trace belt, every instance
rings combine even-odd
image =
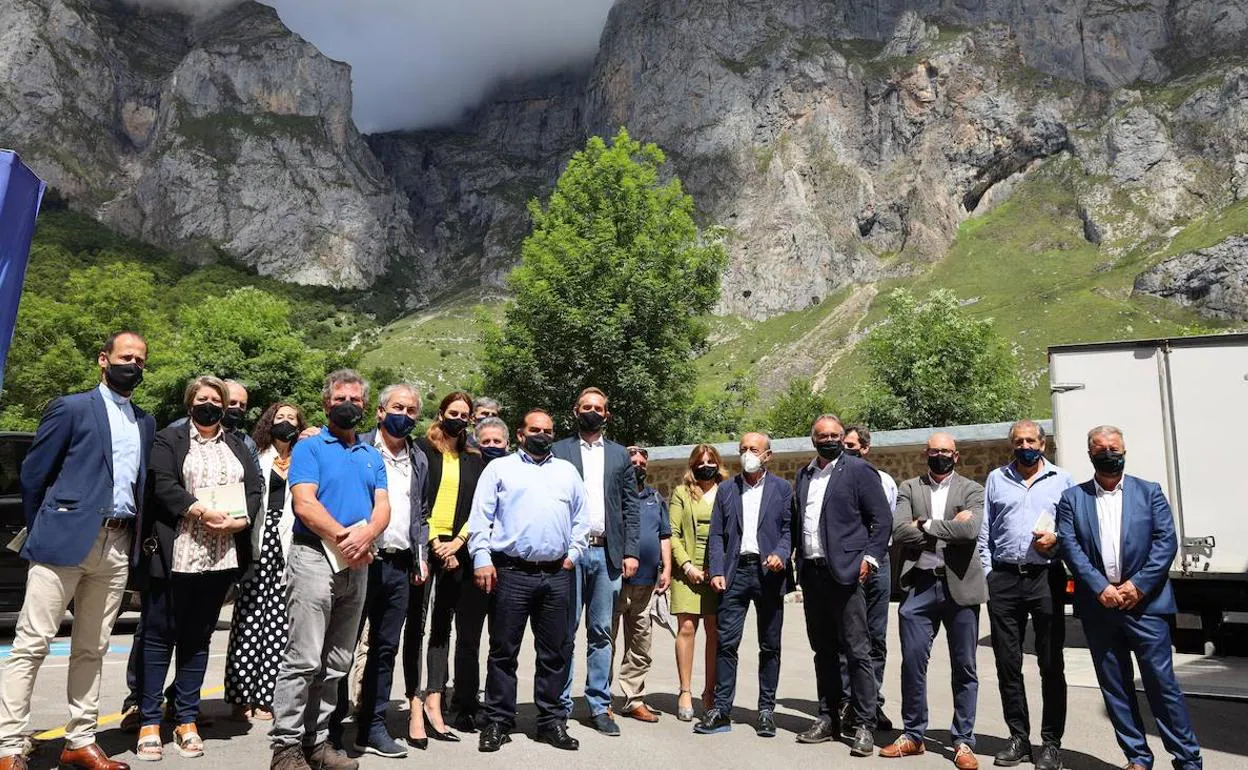
[[[919,573],[931,575],[936,578],[945,578],[947,574],[947,568],[942,566],[943,567],[937,567],[933,569],[921,569],[916,567],[913,571]]]
[[[1028,577],[1032,577],[1047,574],[1050,568],[1048,564],[1043,565],[1026,563],[1022,564],[1006,562],[1001,562],[994,560],[992,563],[992,570]]]
[[[134,525],[135,520],[134,517],[105,517],[102,522],[102,527],[107,530],[130,530]]]
[[[544,573],[549,574],[555,574],[563,569],[563,560],[541,561],[532,561],[512,556],[496,551],[491,553],[492,562],[497,568],[512,570],[532,574]]]
[[[606,547],[606,536],[600,536],[590,535],[588,538],[588,545],[591,547]]]
[[[411,549],[383,548],[376,551],[376,556],[379,560],[400,562],[405,561],[410,562],[412,558],[412,553]]]
[[[761,560],[758,554],[741,554],[738,558],[737,565],[740,567],[752,566],[761,564]]]
[[[825,569],[829,566],[826,558],[820,557],[815,558],[806,558],[802,560],[803,567],[811,567]]]

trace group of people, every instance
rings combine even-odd
[[[476,731],[479,751],[499,751],[516,725],[518,655],[528,626],[535,642],[536,740],[567,751],[580,746],[569,732],[577,632],[584,625],[587,724],[603,735],[620,735],[617,716],[650,723],[661,718],[646,702],[655,597],[666,593],[674,620],[679,692],[676,717],[703,735],[731,730],[740,643],[751,604],[758,623],[757,735],[774,737],[785,595],[799,587],[815,670],[819,712],[799,743],[846,742],[853,757],[875,754],[876,733],[894,729],[883,703],[892,556],[900,557],[901,731],[878,755],[892,759],[925,753],[926,679],[932,644],[943,626],[952,664],[954,765],[974,769],[979,608],[986,603],[1009,741],[993,763],[1059,770],[1067,709],[1063,657],[1067,569],[1115,734],[1131,770],[1149,770],[1153,763],[1134,691],[1134,657],[1165,745],[1180,770],[1202,767],[1200,752],[1172,667],[1168,618],[1177,611],[1167,575],[1177,547],[1171,512],[1158,484],[1125,474],[1125,437],[1110,425],[1087,434],[1095,478],[1080,484],[1046,459],[1043,426],[1023,419],[1010,428],[1014,457],[981,484],[959,474],[955,437],[938,431],[925,444],[926,473],[899,484],[869,463],[871,432],[822,414],[811,423],[814,457],[791,484],[770,471],[770,437],[751,431],[739,439],[740,472],[733,476],[714,445],[697,445],[668,501],[647,482],[648,451],[605,438],[611,415],[607,393],[586,387],[573,404],[576,434],[557,441],[552,413],[536,408],[518,417],[514,451],[497,402],[456,391],[444,397],[424,437],[412,435],[421,413],[421,394],[406,382],[386,386],[376,398],[376,430],[356,432],[370,405],[369,384],[350,369],[328,374],[323,390],[324,428],[314,427],[296,403],[269,404],[249,435],[241,429],[249,406],[245,386],[203,375],[185,387],[185,418],[161,430],[130,398],[143,377],[148,345],[137,333],[118,332],[99,351],[100,387],[57,399],[47,408],[21,472],[27,530],[20,552],[30,563],[25,600],[0,686],[0,770],[25,770],[34,679],[71,599],[74,613],[67,691],[70,716],[59,766],[87,770],[128,770],[96,745],[101,665],[129,578],[143,597],[129,664],[126,727],[138,730],[137,759],[159,761],[167,751],[161,722],[172,722],[172,748],[185,757],[204,756],[199,699],[212,636],[231,588],[235,594],[225,673],[225,696],[237,719],[269,722],[273,770],[356,769],[344,751],[344,724],[354,699],[355,749],[389,758]],[[1040,743],[1034,747],[1023,676],[1023,637],[1031,620],[1042,685]],[[391,736],[385,718],[400,655],[410,710],[405,746]],[[692,694],[697,627],[707,637],[700,718]],[[484,698],[480,697],[480,641],[489,623]],[[621,709],[612,708],[615,679],[624,695]]]

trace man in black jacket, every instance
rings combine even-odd
[[[574,406],[573,415],[577,422],[579,435],[561,440],[552,447],[554,456],[572,463],[580,473],[587,488],[590,525],[588,554],[576,564],[573,634],[579,622],[582,608],[586,608],[587,667],[585,693],[590,710],[591,725],[603,735],[618,736],[620,731],[609,711],[611,703],[612,620],[623,578],[631,578],[638,568],[640,525],[635,472],[624,447],[604,437],[603,431],[610,418],[607,396],[597,388],[590,387],[581,392]],[[569,675],[563,694],[563,706],[571,713],[573,668],[569,664]]]

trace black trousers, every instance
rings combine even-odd
[[[569,622],[574,594],[573,571],[561,569],[554,573],[530,572],[501,567],[497,569],[498,581],[489,599],[489,650],[485,694],[485,709],[488,720],[510,729],[514,726],[516,713],[518,656],[526,625],[532,625],[536,655],[534,698],[537,707],[539,730],[566,722],[568,714],[562,703],[562,693],[567,679],[573,648],[573,639]]]
[[[715,707],[726,716],[730,714],[735,696],[740,644],[750,603],[755,605],[759,648],[758,659],[758,673],[759,691],[757,707],[760,712],[774,710],[780,671],[784,600],[784,572],[768,572],[755,560],[751,563],[740,563],[721,598],[717,615],[719,642],[716,659]]]
[[[1027,622],[1030,616],[1034,632],[1036,653],[1041,677],[1042,704],[1041,737],[1043,742],[1060,745],[1064,733],[1067,707],[1067,687],[1064,672],[1065,615],[1064,610],[1066,577],[1063,568],[1056,563],[1027,575],[995,566],[988,576],[989,598],[988,607],[991,635],[1005,720],[1012,735],[1030,741],[1030,721],[1023,672],[1023,648]]]
[[[431,556],[433,568],[430,580],[433,592],[427,660],[427,691],[442,692],[449,681],[450,643],[452,627],[455,631],[454,668],[454,687],[451,706],[460,713],[471,714],[478,709],[477,695],[480,687],[480,641],[487,612],[487,596],[475,586],[471,557],[465,547],[458,553],[459,567],[454,570],[445,570],[436,558]]]
[[[842,665],[840,655],[844,655],[849,676],[854,723],[871,728],[875,727],[878,711],[875,672],[872,656],[872,644],[864,590],[862,584],[845,585],[838,583],[826,566],[813,564],[808,560],[803,563],[800,580],[803,591],[803,605],[809,642],[814,653],[814,664],[820,715],[837,721],[841,696]]]
[[[429,600],[432,594],[429,579],[423,584],[410,586],[407,598],[406,621],[406,630],[403,636],[402,657],[404,676],[405,695],[409,701],[423,692],[421,684],[423,667],[422,658],[423,643],[429,608]]]

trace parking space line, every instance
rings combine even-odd
[[[65,726],[35,734],[32,739],[40,742],[53,741],[65,736]],[[123,715],[122,711],[99,717],[97,721],[97,729],[109,724],[120,721]],[[224,692],[224,685],[219,685],[201,690],[201,698],[209,697]]]

